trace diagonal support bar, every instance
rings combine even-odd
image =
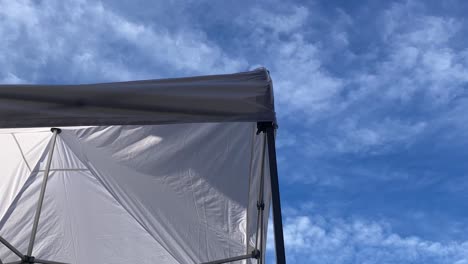
[[[0,236],[0,242],[6,246],[8,248],[20,258],[22,259],[24,256],[21,252],[8,242],[7,240]]]
[[[47,161],[42,184],[39,198],[35,215],[31,237],[29,243],[28,249],[27,256],[32,256],[33,249],[35,240],[42,207],[43,202],[49,174],[52,158],[57,136],[61,131],[60,129],[56,128],[52,128],[51,130],[53,134],[52,139],[50,144],[49,153]]]

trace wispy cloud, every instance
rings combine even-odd
[[[41,2],[22,0],[20,1],[0,1],[0,17],[3,21],[0,25],[0,34],[2,38],[0,45],[0,77],[5,81],[11,81],[11,76],[30,82],[75,82],[120,80],[154,78],[164,74],[182,72],[186,74],[233,72],[248,68],[244,59],[232,58],[225,54],[222,49],[208,39],[202,31],[178,29],[170,30],[165,26],[149,25],[136,22],[121,15],[100,2],[81,0],[76,0],[65,3],[61,1],[47,1]]]
[[[288,258],[289,263],[365,263],[369,264],[376,263],[436,263],[440,264],[445,263],[468,263],[468,241],[462,242],[450,242],[444,243],[426,240],[414,236],[404,237],[392,232],[391,227],[386,223],[356,219],[347,220],[338,218],[326,218],[319,216],[296,215],[286,218],[284,230],[285,242],[287,246]],[[273,237],[269,236],[270,241],[268,250],[273,250]]]
[[[420,135],[424,130],[427,125],[422,121],[415,123],[410,123],[402,120],[394,119],[388,119],[360,122],[358,118],[352,116],[342,121],[342,124],[337,124],[334,130],[330,135],[330,141],[325,145],[320,146],[320,152],[323,154],[331,151],[336,154],[343,153],[354,153],[362,155],[377,154],[386,151],[395,144],[405,143]],[[311,154],[318,154],[317,149],[313,149]]]
[[[256,44],[263,52],[261,60],[270,67],[275,83],[275,89],[278,95],[276,99],[279,107],[284,110],[279,112],[280,116],[296,112],[307,112],[310,118],[328,110],[337,105],[336,98],[345,85],[341,79],[330,74],[322,66],[322,49],[320,41],[310,39],[311,29],[310,21],[312,16],[310,10],[303,6],[289,6],[279,11],[261,10],[255,9],[238,19],[238,23],[242,27],[254,28],[249,37],[248,41]],[[342,36],[339,41],[346,37]]]
[[[357,51],[351,44],[359,37],[349,26],[356,22],[342,10],[329,20],[337,19],[339,27],[312,19],[313,11],[303,11],[306,7],[294,7],[288,12],[281,13],[254,12],[256,19],[263,21],[281,21],[289,15],[292,22],[275,31],[262,23],[255,24],[260,28],[255,37],[261,39],[265,50],[273,58],[269,61],[275,80],[280,119],[295,124],[303,122],[309,123],[310,131],[297,131],[297,138],[308,138],[307,142],[296,140],[297,144],[309,146],[307,152],[314,155],[353,153],[384,153],[418,140],[436,127],[439,120],[453,117],[447,110],[457,98],[465,96],[468,85],[468,50],[453,45],[453,41],[462,34],[463,24],[458,19],[426,14],[424,6],[409,1],[404,3],[392,4],[388,9],[379,11],[382,18],[377,22],[380,28],[369,42],[376,43],[370,49]],[[322,25],[321,38],[317,38],[314,32],[314,25]],[[349,67],[341,73],[339,63]]]
[[[427,96],[430,103],[446,103],[462,92],[468,81],[468,62],[465,50],[453,47],[451,43],[460,31],[462,24],[457,19],[427,15],[418,9],[425,9],[412,2],[408,2],[404,4],[396,4],[384,13],[384,31],[382,37],[387,44],[384,51],[385,55],[384,59],[378,63],[378,68],[375,80],[378,87],[386,86],[384,93],[390,99],[396,98],[406,101],[415,96]]]

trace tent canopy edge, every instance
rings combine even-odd
[[[230,74],[154,80],[76,85],[0,85],[0,128],[80,126],[125,125],[146,125],[215,122],[245,122],[276,121],[271,78],[266,68],[260,68],[252,71]]]

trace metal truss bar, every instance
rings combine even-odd
[[[8,242],[7,240],[0,236],[0,242],[6,246],[8,248],[20,258],[22,259],[24,256],[21,252]]]

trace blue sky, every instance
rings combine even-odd
[[[274,84],[279,125],[278,144],[280,179],[284,212],[285,235],[288,263],[445,263],[468,264],[468,182],[466,157],[468,153],[468,50],[467,43],[468,29],[466,1],[281,1],[144,1],[90,1],[84,0],[18,1],[0,0],[0,83],[81,83],[158,78],[243,71],[263,66],[270,70]],[[273,257],[273,248],[269,243],[269,259]]]

